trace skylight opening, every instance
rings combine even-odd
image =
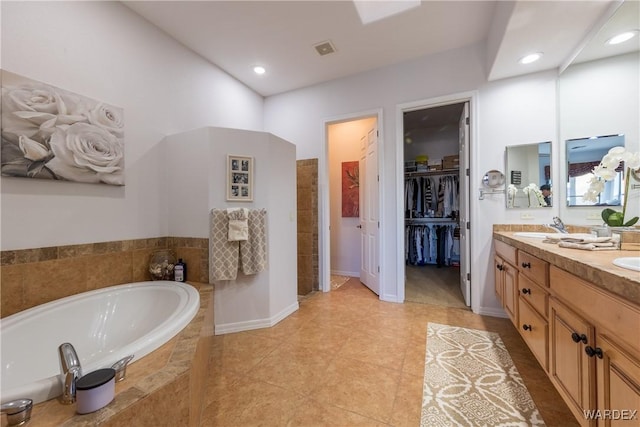
[[[361,21],[364,26],[373,22],[378,21],[420,6],[422,0],[399,0],[391,1],[369,0],[352,0],[355,6]]]

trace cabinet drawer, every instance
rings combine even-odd
[[[539,259],[521,250],[518,253],[518,261],[517,266],[522,273],[535,283],[544,287],[548,287],[549,269],[549,264],[545,261]]]
[[[516,248],[513,247],[501,241],[494,239],[494,245],[496,254],[503,258],[506,261],[514,265],[518,265],[517,264]]]
[[[543,318],[548,319],[548,296],[547,292],[543,290],[543,288],[539,286],[523,275],[519,275],[519,297],[529,303]]]
[[[519,299],[519,320],[518,329],[523,338],[534,355],[545,371],[548,372],[548,322],[544,319],[523,299]]]

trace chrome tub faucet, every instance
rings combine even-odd
[[[74,347],[69,343],[65,343],[59,346],[59,352],[63,382],[63,391],[59,401],[64,404],[71,404],[75,402],[76,396],[76,383],[79,378],[82,377],[82,370],[80,362]]]

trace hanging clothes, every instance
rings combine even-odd
[[[458,176],[454,175],[449,175],[445,176],[427,176],[409,177],[405,178],[404,192],[405,198],[404,204],[405,218],[419,218],[434,217],[457,218],[459,209],[459,183]]]
[[[456,254],[454,242],[455,241],[454,234],[458,224],[439,224],[409,224],[405,226],[405,263],[412,265],[425,265],[430,264],[440,266],[451,266],[453,261],[459,262],[459,246]]]

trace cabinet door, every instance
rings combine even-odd
[[[595,426],[595,419],[587,419],[584,411],[592,410],[596,408],[595,395],[596,391],[595,380],[595,359],[587,355],[584,349],[588,346],[594,347],[594,329],[592,325],[555,299],[551,297],[549,323],[550,327],[549,342],[549,376],[578,421],[583,426]]]
[[[597,367],[597,396],[599,412],[595,414],[598,426],[640,426],[640,361],[618,346],[606,336],[598,334],[596,341],[597,347],[594,348]]]
[[[504,308],[512,322],[517,328],[518,322],[518,270],[509,263],[504,263],[502,271],[503,275],[503,294]]]
[[[496,255],[494,259],[495,271],[494,270],[495,276],[495,293],[498,299],[501,303],[503,305],[504,276],[502,271],[504,263],[503,259],[499,256]]]

